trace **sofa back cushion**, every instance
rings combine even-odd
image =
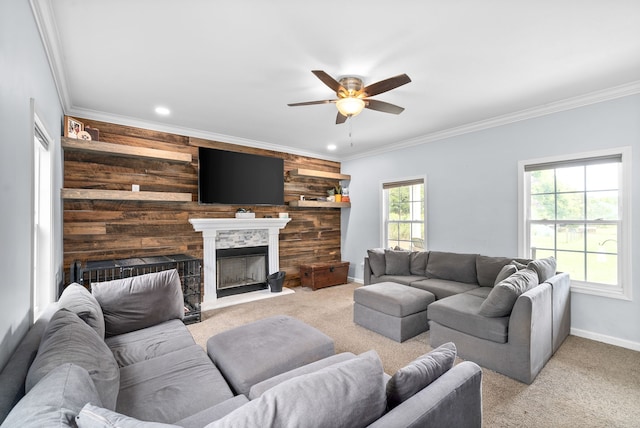
[[[176,269],[122,279],[97,283],[92,283],[92,292],[101,306],[104,313],[106,336],[111,336],[126,333],[148,327],[173,319],[184,319],[184,302],[180,279]]]
[[[410,275],[410,257],[411,253],[408,251],[387,249],[385,252],[385,275]]]
[[[60,309],[53,316],[44,334],[36,357],[30,368],[26,378],[25,389],[27,393],[33,388],[50,372],[55,368],[65,363],[73,363],[87,370],[96,388],[103,406],[114,410],[120,385],[120,371],[114,356],[108,347],[95,331],[79,318],[76,314],[65,309]]]
[[[538,275],[539,282],[543,283],[556,274],[556,267],[557,269],[556,259],[552,256],[546,258],[534,260],[530,262],[527,266],[530,269],[534,270]]]
[[[60,308],[64,308],[75,313],[85,322],[97,332],[99,336],[104,339],[105,335],[105,325],[103,313],[99,303],[91,293],[83,286],[76,283],[72,283],[66,287],[61,295],[58,303]]]
[[[517,299],[520,295],[539,284],[537,273],[531,269],[527,268],[518,271],[504,280],[494,286],[492,290],[479,308],[479,314],[488,317],[502,317],[509,316]]]
[[[223,418],[209,424],[205,428],[236,427],[300,427],[311,428],[334,427],[365,427],[383,415],[386,405],[382,364],[375,351],[369,351],[355,358],[335,364],[312,373],[294,377],[266,391],[258,398],[253,400]]]
[[[422,276],[426,275],[425,274],[428,260],[429,252],[427,251],[413,251],[410,256],[410,271],[411,275]]]
[[[381,276],[385,274],[386,265],[385,254],[385,250],[382,248],[373,249],[367,250],[369,260],[369,264],[372,272],[375,276]]]
[[[418,358],[396,372],[387,383],[386,390],[388,407],[391,409],[405,401],[430,384],[443,374],[453,367],[457,353],[456,344],[449,342]]]
[[[55,367],[40,380],[27,395],[23,397],[11,411],[2,424],[7,427],[35,428],[48,427],[76,427],[75,418],[85,404],[90,403],[101,406],[101,401],[95,386],[87,370],[72,363],[63,363]]]
[[[430,251],[428,258],[426,272],[426,276],[465,283],[472,284],[477,284],[476,254],[468,254],[444,252],[434,251]]]

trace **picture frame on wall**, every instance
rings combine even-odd
[[[84,124],[78,120],[72,117],[66,116],[65,117],[64,136],[70,138],[79,138],[79,134],[84,131]]]

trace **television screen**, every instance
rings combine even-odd
[[[284,205],[284,160],[279,158],[200,147],[199,152],[199,203],[206,204],[255,205]]]

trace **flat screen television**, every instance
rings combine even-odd
[[[284,205],[284,160],[279,158],[200,147],[199,152],[199,171],[198,175],[199,203],[204,204],[253,205]]]

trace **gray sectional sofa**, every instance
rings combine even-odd
[[[530,384],[569,334],[570,326],[570,281],[568,273],[556,273],[556,264],[553,258],[534,260],[434,251],[409,252],[386,249],[371,249],[364,261],[364,285],[391,282],[418,288],[432,293],[436,300],[427,307],[431,346],[436,347],[446,342],[454,342],[461,357],[525,383]]]
[[[373,350],[360,355],[333,352],[333,341],[320,352],[327,355],[311,362],[300,360],[295,366],[270,371],[258,381],[246,383],[246,379],[226,379],[224,373],[241,371],[228,366],[220,370],[205,351],[196,343],[181,319],[184,313],[180,281],[176,270],[92,285],[92,292],[77,284],[68,285],[57,303],[51,305],[28,332],[0,374],[0,420],[2,427],[165,427],[359,427],[404,427],[435,426],[479,427],[482,423],[481,368],[473,362],[463,362],[454,366],[456,346],[449,342],[411,363],[391,376],[385,374],[379,357]],[[270,354],[287,361],[287,349],[276,349]],[[232,386],[240,383],[249,390],[248,396],[236,392]],[[210,340],[208,345],[230,343],[229,333],[220,340]],[[250,355],[238,359],[237,364],[245,364]],[[275,322],[286,321],[287,317],[281,316]]]

